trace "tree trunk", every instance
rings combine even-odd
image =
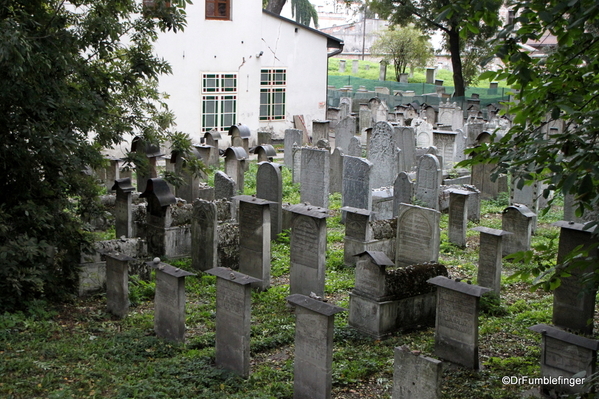
[[[451,55],[451,59],[453,71],[453,79],[455,88],[454,97],[465,97],[465,89],[462,69],[462,65],[460,51],[460,42],[459,31],[453,29],[448,32],[449,44],[449,50]]]
[[[269,0],[266,10],[274,13],[280,15],[282,9],[286,2],[286,0]]]

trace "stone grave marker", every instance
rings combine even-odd
[[[528,328],[542,335],[541,349],[541,376],[543,380],[541,387],[541,393],[547,397],[556,397],[551,395],[559,395],[563,394],[572,395],[588,392],[588,387],[583,386],[584,381],[589,379],[596,373],[597,353],[599,346],[599,341],[576,335],[546,324],[539,324]]]
[[[511,232],[481,226],[471,229],[480,232],[479,258],[477,282],[480,286],[489,288],[498,296],[500,296],[502,264],[502,255],[503,237],[513,234]]]
[[[131,145],[131,152],[135,152],[142,156],[146,156],[149,164],[142,165],[136,164],[137,184],[137,191],[142,192],[146,191],[146,185],[149,178],[157,178],[158,174],[156,168],[157,160],[165,155],[161,151],[159,146],[154,144],[149,143],[140,136],[137,136],[133,138]]]
[[[344,265],[351,267],[355,266],[356,260],[355,255],[363,252],[369,249],[369,244],[373,243],[372,236],[372,230],[369,224],[370,219],[372,215],[372,211],[346,206],[341,209],[346,214],[345,225],[344,250]]]
[[[502,230],[511,232],[513,234],[504,236],[502,248],[502,256],[506,256],[517,252],[530,250],[531,246],[531,238],[533,225],[536,215],[529,208],[524,205],[518,204],[504,208],[502,215]]]
[[[270,201],[270,213],[271,235],[271,240],[275,240],[282,230],[282,180],[281,171],[282,165],[268,162],[263,162],[258,164],[258,169],[256,179],[256,197]]]
[[[244,378],[248,378],[250,374],[250,334],[251,302],[251,284],[260,284],[260,280],[227,268],[219,267],[208,270],[206,273],[217,276],[216,287],[216,342],[215,361],[217,366],[231,371]]]
[[[442,361],[421,355],[417,352],[412,352],[409,348],[402,346],[394,349],[394,370],[392,399],[437,399],[441,398],[442,367]]]
[[[146,232],[148,249],[148,253],[153,256],[161,256],[165,255],[169,252],[167,246],[166,230],[171,227],[172,219],[170,205],[176,203],[176,198],[171,192],[166,182],[159,178],[153,178],[147,180],[146,189],[140,196],[140,198],[146,198],[148,204],[146,218]]]
[[[359,131],[362,136],[365,130],[372,126],[372,113],[368,103],[360,103],[359,110]]]
[[[466,233],[468,217],[467,213],[468,213],[467,203],[470,192],[463,190],[452,190],[450,193],[449,216],[448,229],[448,238],[451,243],[462,248],[466,246]]]
[[[396,249],[396,256],[395,263],[400,266],[430,262],[437,262],[439,256],[440,238],[440,212],[427,208],[405,204],[400,204],[398,214]]]
[[[287,302],[295,307],[296,321],[295,346],[294,375],[294,399],[331,399],[334,319],[335,314],[346,310],[346,309],[299,294],[287,296]]]
[[[219,140],[222,138],[220,132],[214,130],[204,133],[204,138],[205,144],[211,147],[209,157],[207,161],[207,165],[213,166],[220,167],[219,148]]]
[[[124,318],[128,314],[129,304],[128,273],[129,263],[134,258],[119,253],[105,254],[106,260],[106,289],[107,311],[120,318]]]
[[[588,324],[588,320],[593,319],[594,314],[596,293],[597,289],[596,285],[590,289],[584,285],[581,280],[584,274],[593,272],[593,265],[589,265],[586,269],[576,268],[571,271],[571,277],[561,277],[561,285],[554,290],[553,313],[552,321],[554,325],[589,335],[593,333],[593,324]],[[562,264],[569,253],[581,244],[585,248],[591,248],[590,246],[597,243],[597,238],[592,236],[594,228],[585,230],[585,224],[561,221],[553,224],[560,227],[560,234],[557,259],[557,265]],[[597,246],[589,250],[589,255],[596,259],[598,255]]]
[[[330,162],[329,186],[329,190],[331,194],[336,193],[342,193],[343,169],[343,161],[344,153],[340,147],[336,147],[333,151],[330,157],[329,164]]]
[[[329,217],[327,209],[305,204],[296,204],[288,207],[288,211],[292,213],[292,220],[290,240],[290,294],[296,294],[309,295],[313,293],[319,296],[324,296],[325,277],[326,235],[326,218]]]
[[[391,187],[382,187],[380,188],[376,188],[372,190],[372,210],[374,214],[373,220],[382,220],[389,219],[393,218],[393,207],[394,203],[393,188]]]
[[[373,166],[372,162],[368,161],[367,159],[349,156],[343,156],[343,163],[342,201],[344,206],[351,206],[357,208],[370,210],[372,206],[372,187],[370,183],[371,173],[370,173]]]
[[[217,171],[214,175],[214,196],[216,200],[221,199],[225,199],[230,201],[235,194],[235,181],[225,173],[221,171]]]
[[[330,121],[326,120],[323,121],[319,120],[312,120],[312,142],[315,143],[322,139],[323,140],[329,140],[329,129]]]
[[[453,168],[454,166],[456,155],[456,140],[457,133],[452,131],[442,131],[438,130],[433,132],[433,145],[438,148],[439,153],[443,159],[443,163],[440,165],[442,169],[448,170]]]
[[[341,119],[336,129],[335,138],[335,147],[339,147],[344,153],[348,153],[350,140],[356,135],[356,118],[352,116],[346,116],[345,118]]]
[[[396,146],[402,151],[402,157],[400,158],[399,171],[409,172],[416,166],[415,161],[415,146],[416,148],[415,132],[413,127],[399,126],[394,126],[396,141]]]
[[[298,129],[286,129],[284,139],[284,165],[291,169],[293,168],[293,149],[294,145],[301,146],[303,145],[303,134],[302,130]]]
[[[246,168],[246,162],[248,159],[248,154],[243,147],[229,147],[225,152],[225,173],[236,183],[235,192],[238,193],[243,193],[244,189],[244,175]]]
[[[230,127],[228,131],[231,138],[231,147],[239,147],[243,148],[246,154],[246,159],[249,152],[249,141],[251,137],[251,131],[249,127],[240,123],[237,124]]]
[[[350,141],[348,149],[348,155],[357,157],[361,157],[362,155],[362,148],[360,140],[360,138],[356,136],[355,136],[350,139]]]
[[[393,188],[393,194],[394,198],[393,203],[393,217],[396,217],[398,213],[400,203],[410,204],[412,203],[413,193],[413,185],[411,180],[407,173],[402,171],[397,176],[394,183]]]
[[[478,338],[478,326],[479,304],[480,297],[491,289],[456,281],[443,276],[437,276],[427,281],[437,287],[437,308],[435,330],[435,354],[441,358],[475,370],[479,369]]]
[[[267,290],[270,286],[271,255],[270,236],[270,201],[246,195],[233,197],[239,201],[239,231],[240,255],[239,272],[261,280],[251,286],[260,290]]]
[[[323,150],[306,147],[302,149],[301,156],[300,200],[302,202],[307,202],[313,205],[325,208],[328,208],[330,162],[329,158],[330,154],[327,150]]]
[[[386,187],[391,186],[398,173],[399,159],[399,151],[396,146],[396,141],[394,137],[394,127],[388,122],[382,121],[376,123],[373,128],[372,134],[369,143],[368,159],[373,163],[371,178],[371,184],[373,188]]]
[[[115,180],[111,190],[116,190],[115,219],[115,223],[116,237],[120,238],[122,236],[129,238],[133,236],[132,196],[132,192],[134,191],[134,187],[132,186],[130,178],[125,178]]]
[[[186,300],[185,285],[185,277],[196,275],[162,262],[157,257],[155,260],[147,263],[147,265],[155,269],[156,273],[154,328],[156,335],[169,341],[178,342],[185,342],[185,304]]]
[[[193,202],[193,208],[191,228],[191,235],[192,239],[191,250],[192,267],[196,270],[205,271],[217,267],[218,261],[218,232],[217,209],[216,203],[198,199]]]
[[[420,201],[427,207],[435,210],[439,210],[439,183],[441,171],[439,161],[434,155],[426,154],[422,156],[419,162],[416,181],[415,194],[416,200]]]
[[[277,153],[273,146],[269,144],[264,144],[255,147],[253,152],[257,155],[257,161],[260,162],[273,162],[274,158],[276,157]]]

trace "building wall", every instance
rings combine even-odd
[[[247,125],[255,139],[260,128],[259,113],[260,72],[262,68],[275,67],[287,67],[286,121],[265,123],[261,127],[272,129],[274,133],[282,137],[284,130],[293,126],[293,114],[303,114],[308,119],[325,119],[327,56],[327,38],[262,12],[261,0],[233,0],[230,21],[205,20],[204,2],[200,0],[187,7],[187,26],[183,32],[161,34],[156,45],[156,52],[172,65],[173,73],[160,78],[160,89],[170,95],[167,102],[176,115],[177,130],[190,134],[195,143],[201,138],[202,73],[237,73],[237,122]],[[223,148],[229,144],[229,140],[223,140]]]

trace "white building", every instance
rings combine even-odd
[[[167,102],[176,115],[177,129],[190,134],[196,143],[208,130],[215,129],[225,133],[232,125],[240,123],[249,127],[255,140],[257,131],[272,131],[276,137],[283,137],[284,129],[293,128],[293,115],[303,115],[307,128],[311,130],[312,120],[324,120],[326,115],[327,77],[328,58],[342,50],[343,42],[336,38],[261,9],[261,0],[201,0],[187,6],[187,26],[183,32],[162,34],[156,44],[155,51],[172,65],[173,74],[160,78],[160,90],[169,93],[170,97]]]

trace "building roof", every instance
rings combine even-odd
[[[285,22],[302,28],[324,37],[327,38],[327,48],[332,48],[343,49],[344,42],[340,39],[333,36],[327,34],[318,30],[302,24],[269,11],[263,9],[262,12],[273,17],[281,20]]]

